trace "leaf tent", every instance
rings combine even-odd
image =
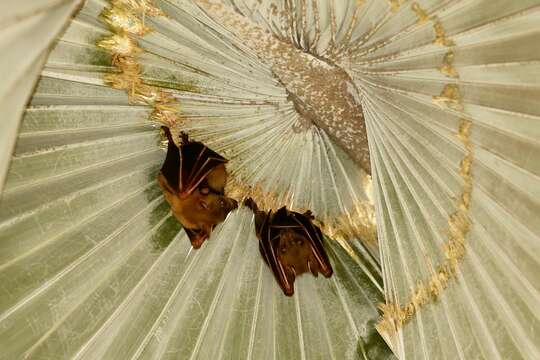
[[[0,5],[1,64],[0,107],[5,115],[0,124],[0,277],[0,359],[214,359],[533,359],[540,358],[539,244],[540,236],[540,126],[539,29],[540,1],[412,0],[46,0],[19,2],[9,0]],[[158,130],[165,124],[176,134],[183,130],[230,159],[228,193],[239,199],[251,196],[264,208],[310,209],[324,233],[327,251],[335,271],[333,278],[298,277],[293,298],[284,297],[259,254],[252,214],[245,207],[231,213],[199,251],[193,251],[162,197],[155,178],[165,155]]]

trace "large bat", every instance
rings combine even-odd
[[[166,158],[157,179],[166,200],[171,206],[172,212],[176,218],[183,226],[190,239],[192,246],[197,249],[210,235],[215,225],[223,221],[229,212],[237,207],[237,202],[233,199],[226,197],[224,192],[227,176],[225,165],[227,160],[201,143],[189,141],[188,136],[182,132],[181,137],[181,147],[177,147],[168,128],[162,127],[168,139],[168,146]]]
[[[259,240],[259,249],[264,260],[271,269],[285,295],[290,296],[294,295],[294,283],[296,276],[310,271],[316,277],[320,271],[327,278],[333,275],[333,270],[323,245],[323,238],[321,230],[312,223],[313,217],[309,211],[303,214],[287,210],[284,206],[276,212],[268,212],[260,211],[254,201],[250,198],[243,203],[254,212],[256,233]]]

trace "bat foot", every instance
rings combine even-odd
[[[247,207],[253,211],[253,212],[257,212],[258,211],[258,207],[257,205],[251,197],[248,198],[243,201],[243,205]]]
[[[189,144],[189,137],[187,133],[182,131],[181,133],[180,131],[180,139],[182,144],[185,145]]]
[[[161,130],[163,133],[167,138],[170,143],[172,140],[172,138],[171,133],[169,128],[165,126],[161,126]]]
[[[314,215],[312,214],[311,210],[307,210],[303,215],[307,217],[308,219],[313,220],[315,219]]]

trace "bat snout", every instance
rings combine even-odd
[[[226,197],[222,197],[220,200],[220,204],[221,208],[225,210],[227,213],[237,208],[238,208],[238,202],[235,200],[231,198]]]

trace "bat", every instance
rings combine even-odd
[[[227,172],[225,166],[228,160],[199,142],[190,141],[187,134],[181,133],[181,144],[179,148],[173,140],[170,130],[166,127],[161,127],[168,139],[168,145],[166,157],[157,179],[166,200],[170,205],[173,215],[181,223],[189,238],[193,248],[198,249],[205,240],[209,238],[214,227],[225,219],[228,213],[237,207],[237,202],[233,199],[225,196],[224,191],[227,178]]]
[[[303,273],[311,272],[316,278],[319,272],[328,278],[333,275],[333,270],[323,245],[323,236],[321,230],[311,222],[314,218],[310,211],[303,214],[287,210],[285,206],[275,212],[271,211],[267,212],[260,211],[252,199],[248,198],[243,204],[252,210],[255,215],[255,226],[256,234],[259,240],[259,250],[265,262],[269,266],[285,295],[290,296],[294,295],[294,282],[296,277]]]

